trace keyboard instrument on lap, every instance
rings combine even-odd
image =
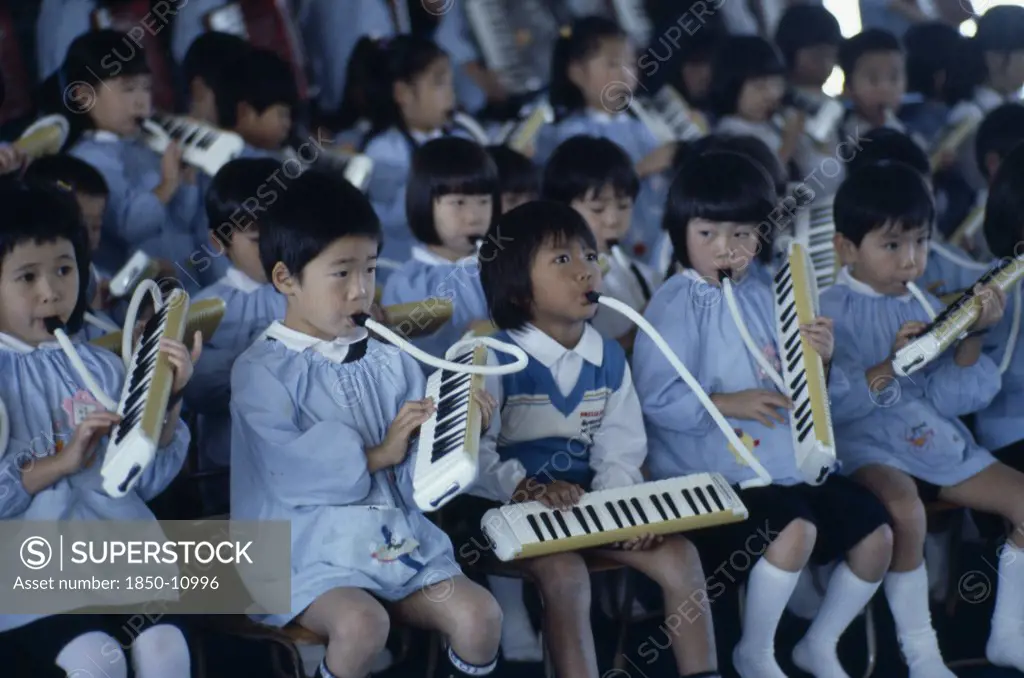
[[[474,482],[478,472],[478,452],[481,433],[481,415],[477,401],[472,396],[472,392],[483,388],[483,376],[456,372],[443,368],[436,371],[427,379],[426,396],[434,399],[436,410],[433,416],[421,426],[417,448],[417,455],[413,477],[414,500],[423,511],[437,510]],[[477,345],[454,358],[453,362],[460,364],[484,365],[488,359],[484,345]]]
[[[804,246],[798,242],[791,242],[787,257],[774,277],[775,306],[782,372],[781,379],[793,404],[790,421],[797,464],[805,482],[814,485],[822,484],[836,464],[836,455],[824,365],[821,358],[800,333],[800,325],[812,323],[817,314],[818,296]]]
[[[596,491],[584,494],[577,505],[567,510],[551,509],[536,501],[509,504],[487,511],[482,518],[481,527],[494,546],[495,555],[503,562],[608,545],[646,534],[670,534],[746,520],[749,513],[737,494],[720,474],[698,473],[681,477],[644,483],[624,488]]]
[[[160,340],[165,337],[181,341],[184,335],[190,304],[188,295],[180,289],[174,289],[157,306],[156,311],[146,324],[126,368],[126,377],[116,411],[122,419],[111,431],[101,471],[103,490],[112,497],[124,496],[132,489],[143,472],[154,459],[168,408],[173,380],[173,370],[167,356],[160,352]]]

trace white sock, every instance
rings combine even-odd
[[[136,638],[132,646],[131,652],[136,678],[187,678],[191,676],[189,647],[180,629],[170,625],[162,624],[146,629]]]
[[[501,646],[504,657],[509,661],[542,661],[543,652],[538,635],[532,624],[523,597],[523,581],[519,579],[487,575],[488,586],[502,610],[503,618],[501,632]]]
[[[127,663],[119,643],[106,633],[95,631],[79,635],[62,648],[54,663],[71,677],[99,675],[108,678],[127,678]]]
[[[774,658],[774,640],[777,627],[789,599],[800,576],[799,572],[787,572],[769,563],[763,556],[750,572],[743,614],[743,634],[733,653],[734,667],[742,678],[786,678]]]
[[[925,561],[928,565],[928,574],[930,595],[933,600],[940,602],[946,598],[949,572],[950,548],[953,533],[951,528],[941,532],[927,533],[925,538],[924,547]]]
[[[819,678],[849,678],[839,662],[836,649],[839,638],[853,620],[868,603],[879,587],[880,582],[867,582],[859,578],[848,566],[846,562],[841,562],[835,569],[827,587],[824,600],[806,635],[794,648],[793,659],[797,666]]]
[[[986,650],[986,656],[992,664],[1024,671],[1024,647],[1021,643],[1021,639],[1024,635],[1024,551],[1007,541],[1000,550],[995,605],[990,636]]]
[[[945,668],[930,615],[927,571],[923,562],[917,569],[906,572],[889,572],[884,579],[884,591],[893,616],[900,647],[909,669],[911,678],[956,678],[954,673]]]

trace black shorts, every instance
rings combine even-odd
[[[120,645],[127,661],[130,677],[132,664],[130,650],[133,640],[147,629],[157,625],[170,625],[178,628],[189,640],[188,617],[181,615],[148,616],[141,613],[135,615],[125,614],[105,614],[101,615],[69,614],[48,616],[21,627],[0,633],[0,655],[4,662],[3,675],[20,676],[31,676],[35,678],[65,678],[66,673],[55,665],[56,658],[65,645],[82,634],[98,631],[108,634]],[[102,648],[97,658],[98,662],[108,661],[114,648]]]
[[[862,540],[883,525],[891,524],[890,516],[879,500],[867,489],[843,476],[832,475],[821,485],[770,486],[737,490],[750,515],[746,521],[686,533],[700,551],[705,576],[711,576],[719,566],[732,568],[736,575],[745,575],[749,568],[786,526],[795,519],[804,519],[817,527],[817,536],[811,559],[815,564],[826,564],[841,558]]]

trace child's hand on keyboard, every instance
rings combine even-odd
[[[174,375],[171,394],[176,395],[182,391],[193,375],[194,364],[199,358],[202,351],[202,332],[196,331],[191,352],[183,343],[166,337],[162,338],[160,342],[160,351],[167,356],[172,368]]]
[[[373,471],[402,463],[407,455],[409,444],[409,440],[413,433],[436,412],[436,407],[432,398],[407,401],[401,407],[381,444],[367,450],[368,468]]]
[[[663,542],[663,537],[660,535],[650,534],[646,534],[634,538],[628,541],[618,542],[617,546],[623,550],[632,551],[642,551],[649,550],[657,546]]]
[[[812,323],[800,327],[801,335],[806,338],[811,345],[821,358],[824,363],[829,363],[832,357],[834,347],[833,322],[831,319],[823,317],[816,317]]]
[[[486,391],[481,389],[473,392],[473,398],[477,403],[481,412],[481,434],[483,434],[489,427],[493,414],[497,407],[497,403],[493,396]]]
[[[91,464],[99,441],[110,432],[111,428],[120,420],[120,416],[115,412],[103,410],[95,410],[89,414],[75,427],[71,440],[57,455],[62,464],[64,472],[68,475],[75,473]]]
[[[584,492],[580,486],[560,480],[556,480],[546,484],[540,483],[536,479],[528,477],[521,480],[513,495],[513,501],[519,502],[529,500],[536,500],[548,508],[567,509],[577,504]]]

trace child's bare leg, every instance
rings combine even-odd
[[[667,627],[673,635],[672,646],[679,674],[685,676],[717,670],[717,659],[710,603],[705,588],[705,578],[698,552],[691,542],[681,535],[669,536],[657,547],[644,551],[602,550],[601,555],[641,572],[659,584],[663,592]]]
[[[494,670],[500,641],[501,611],[496,601],[487,589],[460,575],[429,586],[389,606],[398,620],[416,627],[439,632],[445,636],[450,646],[448,655],[449,671],[441,675],[486,675]]]
[[[893,554],[889,572],[884,578],[884,589],[894,620],[899,643],[912,678],[956,678],[944,665],[930,614],[928,577],[923,557],[927,523],[925,509],[913,479],[899,470],[883,465],[870,465],[853,472],[853,479],[865,486],[881,501],[891,516],[893,528]]]
[[[790,521],[775,538],[750,572],[743,615],[743,636],[733,652],[734,666],[742,678],[786,678],[776,661],[774,653],[774,640],[777,627],[802,570],[812,553],[817,534],[815,526],[806,520],[798,518]]]
[[[327,653],[320,671],[325,676],[333,675],[337,678],[364,678],[368,673],[373,660],[385,647],[390,629],[390,620],[387,612],[381,604],[364,590],[352,588],[335,588],[319,596],[297,619],[299,624],[317,634],[328,638]]]
[[[1000,549],[995,607],[990,635],[985,655],[992,664],[1024,671],[1024,646],[1020,642],[1024,634],[1024,501],[1024,474],[998,461],[969,479],[951,487],[943,488],[939,494],[942,499],[970,508],[1003,516],[1013,526],[1006,542]]]
[[[549,647],[556,673],[561,678],[598,678],[598,669],[593,634],[590,621],[591,599],[590,576],[582,556],[574,552],[565,552],[522,561],[521,567],[531,575],[540,590],[543,602],[545,622],[545,642]]]

